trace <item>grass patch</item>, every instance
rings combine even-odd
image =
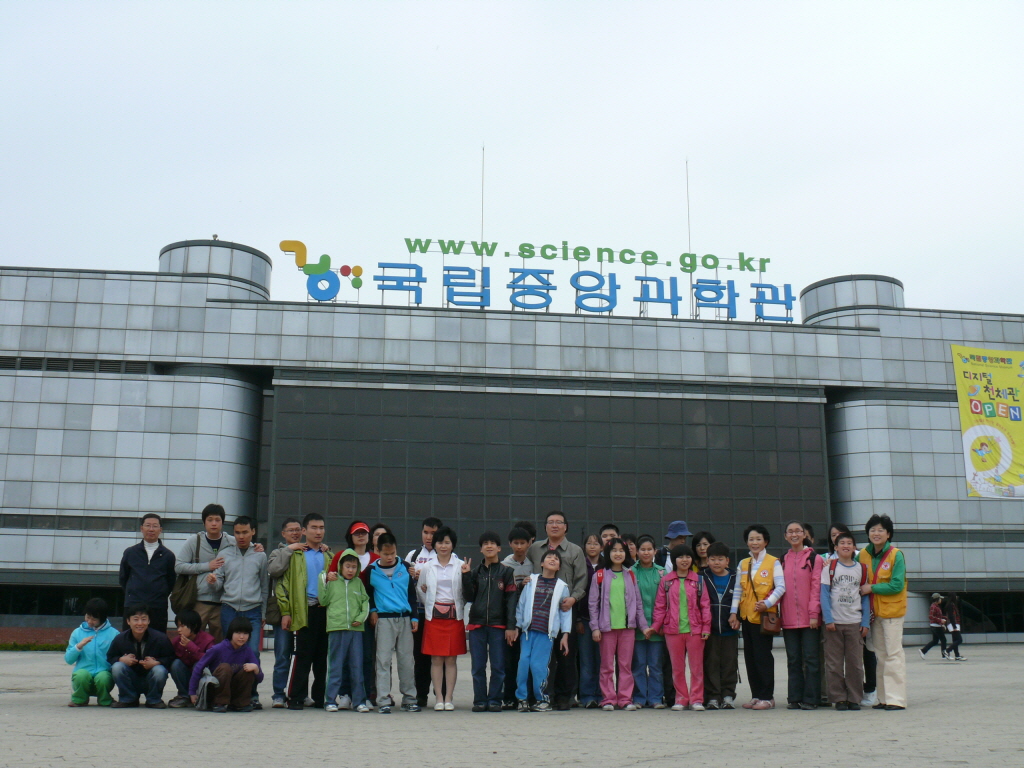
[[[8,642],[4,643],[0,643],[0,651],[62,651],[66,649],[65,644],[51,643],[29,643]]]

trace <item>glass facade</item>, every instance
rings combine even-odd
[[[421,519],[431,514],[454,526],[465,544],[490,527],[504,535],[515,519],[542,521],[545,512],[559,508],[569,516],[571,538],[578,539],[609,521],[626,531],[662,536],[670,520],[685,519],[693,531],[706,528],[728,543],[738,544],[743,526],[753,522],[765,523],[781,544],[781,528],[788,519],[801,519],[823,532],[827,517],[827,489],[820,403],[762,402],[618,396],[614,397],[290,386],[277,388],[275,397],[272,494],[275,530],[285,516],[321,512],[334,530],[355,518],[388,523],[403,542],[416,543]]]

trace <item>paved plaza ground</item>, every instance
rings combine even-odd
[[[273,710],[244,714],[216,714],[182,710],[111,710],[98,707],[67,709],[70,670],[58,652],[0,652],[0,765],[11,768],[67,765],[145,768],[169,766],[400,766],[535,766],[580,765],[608,768],[623,766],[802,766],[1024,766],[1021,690],[1024,686],[1024,649],[1019,645],[963,646],[968,662],[942,662],[934,649],[926,662],[908,648],[909,708],[903,712],[770,711],[682,712],[645,710],[633,713],[586,710],[545,714],[476,714],[469,711],[472,690],[467,658],[461,659],[455,712],[392,715]],[[775,651],[778,700],[785,700],[785,653],[779,640]],[[741,697],[749,691],[741,682]]]

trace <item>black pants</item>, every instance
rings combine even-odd
[[[946,653],[947,647],[946,643],[945,632],[942,627],[936,627],[930,627],[932,634],[932,639],[929,643],[922,647],[921,652],[925,654],[932,648],[940,644],[942,655]]]
[[[165,608],[161,610],[150,607],[149,610],[150,623],[149,628],[153,629],[162,633],[166,634],[168,621],[168,610]],[[128,630],[130,627],[126,616],[123,622],[123,630]]]
[[[864,671],[865,675],[864,692],[866,695],[875,692],[876,688],[876,674],[877,660],[875,654],[865,646],[863,654]]]
[[[322,708],[325,702],[328,648],[328,637],[326,627],[327,608],[320,606],[309,606],[307,625],[295,633],[295,648],[292,661],[293,672],[287,698],[294,702],[303,702],[309,691],[309,676],[311,669],[313,674],[312,690],[310,694],[315,706]]]
[[[578,677],[577,665],[578,635],[572,630],[568,635],[568,654],[563,655],[560,646],[560,640],[553,643],[548,686],[554,707],[569,707],[576,694]]]
[[[787,698],[789,703],[804,703],[815,706],[819,705],[820,695],[820,630],[800,627],[799,629],[786,629],[783,634],[787,656],[788,680],[788,691]]]
[[[774,700],[774,660],[772,652],[774,637],[770,635],[761,635],[761,625],[742,620],[742,633],[744,644],[744,662],[752,698],[760,700]]]
[[[962,641],[962,635],[960,631],[951,631],[951,642],[949,648],[949,655],[956,657],[960,657],[960,651],[959,647]]]
[[[712,634],[707,640],[704,651],[704,680],[705,702],[713,700],[722,701],[726,696],[735,699],[738,679],[738,635],[724,636]]]

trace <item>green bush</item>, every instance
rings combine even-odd
[[[63,644],[53,643],[26,643],[9,642],[5,643],[0,643],[0,651],[63,651],[67,647]]]

